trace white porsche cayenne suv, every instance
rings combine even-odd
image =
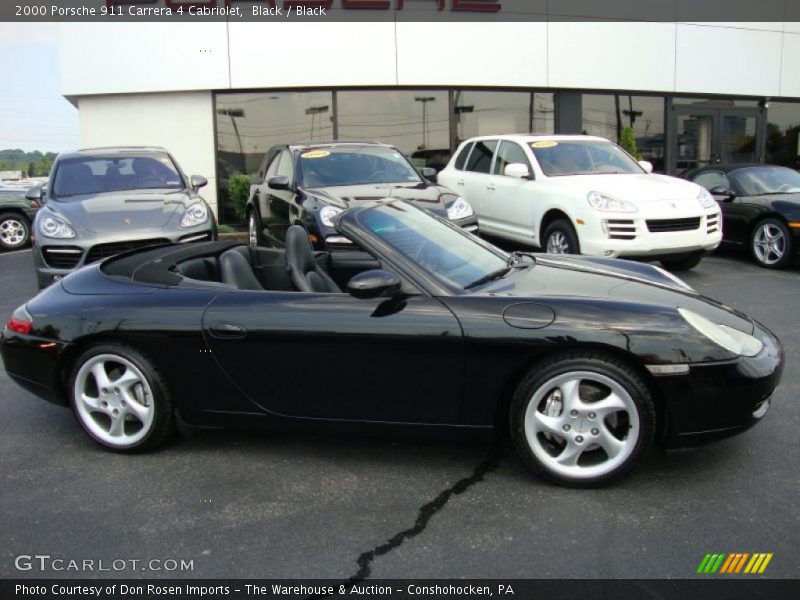
[[[544,249],[548,252],[656,260],[672,270],[688,270],[697,265],[705,253],[716,248],[722,240],[720,209],[713,197],[703,187],[676,178],[652,173],[652,165],[646,161],[638,162],[618,146],[603,138],[581,135],[536,136],[528,135],[502,135],[473,138],[462,143],[445,169],[438,174],[438,182],[456,191],[470,203],[478,217],[483,233]]]

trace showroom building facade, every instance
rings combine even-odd
[[[205,196],[224,223],[237,220],[226,190],[232,173],[255,173],[266,150],[274,144],[332,140],[380,140],[396,145],[416,164],[441,168],[461,140],[477,135],[530,132],[539,134],[572,133],[603,136],[617,142],[632,132],[637,152],[660,172],[673,174],[712,162],[768,162],[800,168],[800,68],[800,22],[737,23],[593,22],[588,21],[460,23],[391,21],[347,23],[62,24],[60,49],[63,93],[79,107],[83,146],[130,144],[162,145],[170,149],[188,172],[207,175],[211,183]],[[97,53],[104,43],[125,49],[125,53]]]

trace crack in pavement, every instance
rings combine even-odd
[[[345,582],[349,585],[360,583],[369,577],[371,573],[371,564],[375,559],[388,553],[402,545],[405,541],[414,537],[423,532],[434,515],[443,509],[453,496],[462,494],[474,485],[482,481],[486,475],[497,469],[501,460],[505,455],[499,452],[493,452],[489,457],[475,467],[471,475],[461,479],[451,486],[443,491],[435,498],[420,508],[415,522],[413,526],[398,533],[382,544],[360,555],[357,560],[359,570]]]

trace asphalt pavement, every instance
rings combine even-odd
[[[587,491],[560,488],[531,476],[509,450],[480,444],[299,434],[218,432],[177,439],[151,454],[124,457],[100,449],[80,431],[70,411],[40,400],[13,384],[0,368],[0,577],[71,577],[104,576],[276,578],[429,577],[551,578],[691,578],[706,552],[774,552],[764,577],[800,577],[800,450],[800,316],[800,269],[778,272],[758,268],[737,255],[714,255],[683,277],[693,287],[755,317],[777,333],[786,347],[787,368],[771,410],[761,424],[742,435],[695,450],[668,454],[655,450],[636,472],[611,488]],[[4,318],[36,292],[31,252],[0,253],[0,317]],[[111,571],[18,571],[15,557],[37,554],[102,564]],[[110,565],[117,560],[192,560],[193,571],[141,571],[141,562],[116,573]]]

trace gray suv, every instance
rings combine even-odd
[[[153,147],[128,147],[87,149],[60,155],[54,163],[47,186],[32,188],[26,195],[27,199],[43,201],[44,205],[38,213],[33,225],[34,257],[39,288],[43,288],[77,268],[122,252],[145,246],[173,242],[190,242],[216,239],[216,223],[212,212],[197,192],[208,181],[200,176],[186,177],[166,149]]]

